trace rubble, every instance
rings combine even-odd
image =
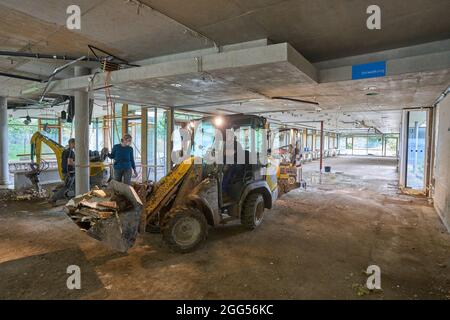
[[[115,181],[111,181],[106,190],[96,189],[92,190],[85,194],[76,197],[72,199],[65,205],[64,210],[71,219],[78,225],[81,230],[86,231],[88,235],[100,241],[104,242],[112,248],[119,251],[125,252],[132,246],[137,236],[140,220],[140,216],[143,205],[139,195],[134,188],[125,184]],[[142,188],[141,191],[148,189]]]
[[[15,190],[9,189],[1,190],[0,195],[0,201],[21,201],[38,200],[45,199],[49,197],[48,191],[44,189],[43,189],[39,192],[34,189],[35,188],[29,187],[31,188],[27,188],[19,190]]]
[[[86,225],[85,222],[90,222],[95,223],[99,219],[107,219],[116,213],[127,210],[129,208],[133,205],[124,197],[111,190],[105,190],[95,189],[87,193],[76,197],[68,202],[64,208],[65,211],[73,221],[83,228],[89,229],[93,225]],[[81,221],[82,225],[79,225]]]
[[[144,203],[145,203],[148,197],[152,192],[154,185],[153,181],[149,181],[144,183],[133,182],[132,186],[133,186],[134,189],[139,196],[140,200]]]

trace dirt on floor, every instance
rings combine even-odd
[[[210,229],[207,243],[197,251],[187,254],[171,253],[157,234],[141,235],[136,245],[126,254],[111,251],[79,230],[62,211],[62,207],[52,208],[44,201],[14,201],[0,202],[0,299],[250,299],[450,299],[450,236],[427,199],[398,194],[395,161],[386,159],[360,158],[326,159],[326,165],[332,165],[332,172],[320,175],[316,170],[318,163],[306,164],[303,175],[308,184],[307,190],[295,190],[279,199],[273,209],[266,212],[265,220],[261,227],[251,232],[245,231],[237,222]],[[368,277],[365,272],[369,265],[378,265],[381,270],[381,290],[369,292],[364,287]],[[69,290],[66,285],[68,265],[78,265],[81,270],[81,290]]]

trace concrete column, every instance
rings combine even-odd
[[[76,196],[87,192],[90,190],[89,171],[89,96],[87,91],[75,91],[74,98],[75,96],[75,116],[74,120],[76,145],[75,150],[75,180]],[[90,74],[90,70],[88,68],[78,67],[74,67],[74,73],[75,77],[82,76]]]
[[[8,156],[8,124],[7,103],[7,99],[4,97],[0,97],[0,185],[9,185],[9,177]]]
[[[436,136],[436,154],[434,160],[434,177],[435,181],[434,190],[434,205],[438,213],[450,233],[450,95],[447,95],[445,99],[438,104],[436,112],[437,120],[437,127],[435,128]]]

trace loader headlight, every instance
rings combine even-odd
[[[214,122],[215,126],[219,127],[222,126],[222,125],[224,121],[222,117],[219,116],[214,118]]]

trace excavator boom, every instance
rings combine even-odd
[[[31,162],[34,168],[38,168],[35,171],[39,174],[39,168],[41,164],[42,158],[42,144],[46,145],[54,152],[57,162],[58,167],[58,171],[61,181],[64,181],[64,176],[62,170],[62,156],[65,149],[62,145],[55,141],[47,137],[38,131],[34,133],[30,140],[31,148]],[[97,161],[91,160],[90,167],[90,176],[92,177],[100,175],[105,169],[105,164],[101,161]],[[100,156],[100,160],[103,160],[104,156]]]
[[[41,159],[42,149],[42,145],[43,143],[49,147],[55,154],[58,166],[58,172],[61,180],[65,180],[62,171],[62,154],[64,150],[64,147],[55,141],[47,137],[39,132],[35,132],[32,137],[30,141],[31,147],[31,159],[32,163],[36,163],[37,166],[40,166],[42,158]],[[33,159],[36,158],[36,161]]]

